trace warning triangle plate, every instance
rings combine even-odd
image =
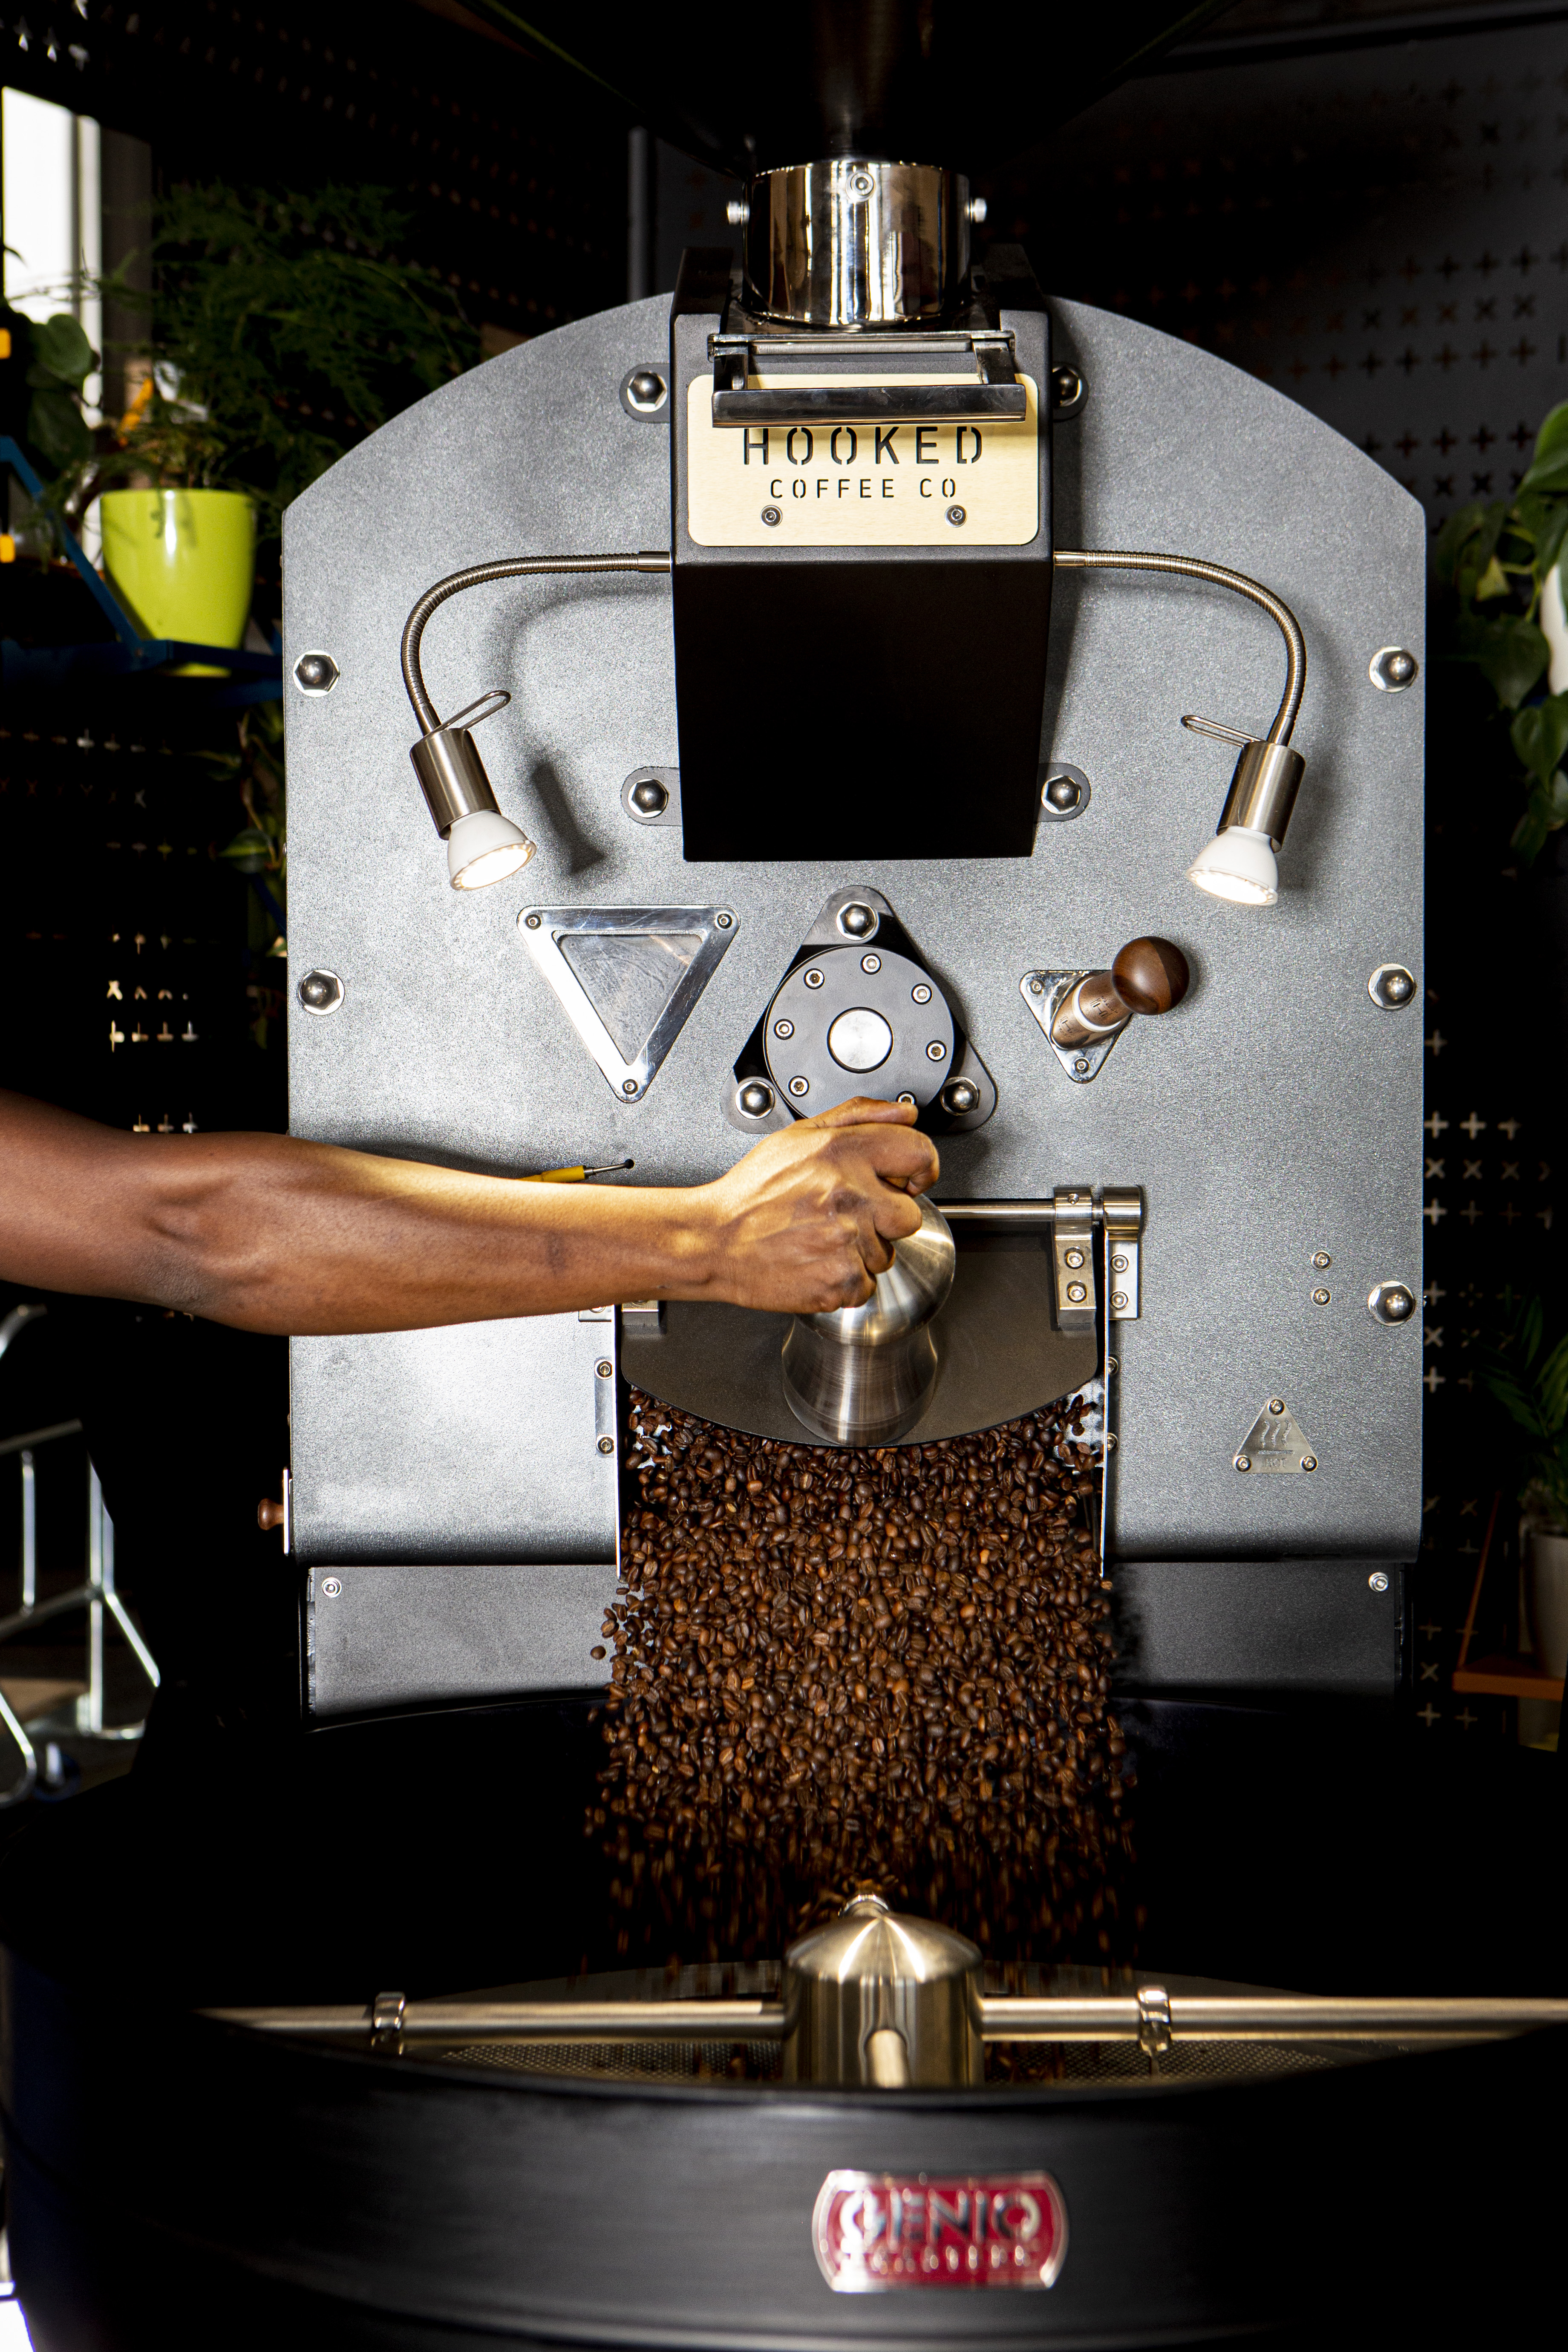
[[[1319,1466],[1316,1451],[1282,1397],[1268,1399],[1233,1458],[1237,1473],[1312,1473]]]
[[[630,1103],[643,1097],[739,928],[731,910],[718,908],[526,908],[518,919],[521,940],[618,1098]]]

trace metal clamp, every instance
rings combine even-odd
[[[1136,1995],[1138,2017],[1138,2042],[1141,2051],[1152,2062],[1169,2055],[1173,2047],[1173,2021],[1170,1996],[1163,1986],[1150,1985],[1138,1988]]]
[[[1141,1237],[1144,1202],[1141,1190],[1103,1188],[1101,1204],[1105,1234],[1109,1321],[1138,1319],[1141,1313]]]
[[[371,2009],[371,2046],[374,2052],[395,2057],[403,2054],[406,1997],[402,1992],[382,1992],[375,1997]]]
[[[749,379],[781,360],[809,361],[818,373],[826,357],[853,357],[863,368],[869,352],[866,337],[712,335],[709,342],[714,368],[711,408],[714,425],[801,425],[840,423],[916,423],[1023,422],[1027,415],[1027,392],[1017,377],[1016,346],[1011,333],[980,331],[876,337],[876,357],[933,360],[967,355],[973,362],[973,379],[955,376],[950,385],[896,382],[868,385],[752,388]]]
[[[1058,1188],[1053,1195],[1054,1217],[1052,1245],[1055,1279],[1053,1300],[1057,1328],[1065,1335],[1092,1333],[1095,1327],[1097,1303],[1092,1239],[1094,1204],[1088,1188]]]

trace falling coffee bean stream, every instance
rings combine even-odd
[[[1069,1399],[999,1428],[933,1444],[856,1451],[760,1440],[697,1419],[631,1391],[621,1588],[603,1627],[613,1658],[604,1725],[610,1755],[586,1826],[609,1858],[616,1950],[640,1961],[770,1958],[859,1890],[972,1935],[988,1957],[1109,1960],[1125,1950],[1131,1907],[1122,1890],[1131,1854],[1124,1740],[1110,1709],[1110,1639],[1096,1538],[1099,1486],[1081,1434],[1087,1406]]]

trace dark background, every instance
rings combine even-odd
[[[1434,530],[1458,503],[1517,483],[1540,419],[1568,390],[1568,6],[1399,8],[1247,0],[1165,61],[984,182],[990,235],[1023,241],[1047,291],[1121,310],[1243,365],[1354,439],[1422,499]],[[204,175],[284,189],[360,183],[388,188],[411,215],[407,253],[442,271],[490,348],[671,283],[683,244],[728,241],[725,181],[642,134],[595,91],[456,5],[268,6],[59,3],[0,16],[3,79],[102,122],[109,258],[128,249],[149,194]],[[124,1127],[283,1127],[283,1003],[255,947],[247,883],[217,859],[244,814],[197,754],[233,746],[233,723],[129,687],[114,706],[0,709],[0,1080]],[[1509,847],[1522,792],[1479,680],[1435,658],[1429,686],[1427,1497],[1408,1702],[1424,1737],[1482,1742],[1513,1736],[1510,1702],[1454,1697],[1448,1679],[1491,1499],[1511,1540],[1516,1474],[1476,1369],[1513,1292],[1544,1292],[1554,1334],[1564,1297],[1557,1218],[1568,898],[1561,834],[1530,868]],[[292,1706],[292,1578],[251,1516],[286,1456],[283,1348],[144,1310],[61,1302],[0,1367],[0,1427],[12,1431],[80,1410],[121,1532],[126,1580],[200,1717],[284,1717]],[[1513,1589],[1506,1558],[1489,1580],[1485,1646],[1508,1637]],[[0,1568],[10,1549],[15,1472],[0,1464]],[[70,1549],[65,1505],[49,1506],[58,1554]]]

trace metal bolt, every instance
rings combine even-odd
[[[1030,992],[1037,996],[1044,992],[1044,982],[1036,974],[1030,977],[1028,983]]]
[[[804,1097],[809,1090],[809,1081],[803,1076],[797,1076],[791,1078],[788,1083],[788,1090],[792,1097]]]
[[[744,226],[749,223],[750,205],[747,198],[731,196],[726,202],[726,218],[729,226],[735,227]]]
[[[1076,1282],[1068,1284],[1066,1296],[1070,1303],[1082,1303],[1087,1297],[1087,1288],[1084,1284]]]
[[[1045,786],[1042,797],[1051,808],[1060,814],[1066,814],[1078,809],[1082,798],[1082,789],[1074,778],[1065,775],[1057,775],[1049,779]]]
[[[806,988],[815,990],[822,987],[824,983],[824,973],[818,969],[807,970],[804,976],[804,983]]]
[[[1404,1324],[1415,1314],[1416,1302],[1415,1295],[1408,1286],[1396,1282],[1385,1282],[1375,1285],[1367,1300],[1368,1309],[1375,1318],[1386,1324]]]
[[[923,1005],[931,1002],[932,993],[931,987],[923,983],[915,985],[911,990],[911,1001],[917,1004]]]
[[[1234,1466],[1239,1472],[1249,1472],[1252,1466],[1249,1455],[1239,1454],[1235,1458]]]
[[[732,928],[734,917],[727,910],[721,910],[714,915],[715,929],[722,930]]]
[[[942,1108],[952,1116],[963,1116],[977,1108],[980,1101],[980,1090],[971,1080],[957,1076],[942,1090],[941,1100]]]
[[[1418,673],[1419,666],[1415,656],[1406,649],[1395,646],[1384,646],[1375,653],[1369,663],[1368,671],[1372,683],[1381,690],[1387,692],[1402,692],[1413,684]]]
[[[1316,1457],[1310,1454],[1304,1454],[1301,1459],[1301,1467],[1304,1472],[1314,1472],[1318,1465]]]
[[[1051,383],[1051,404],[1054,415],[1064,416],[1073,415],[1081,407],[1087,396],[1087,385],[1079,371],[1069,365],[1061,365],[1052,370]]]
[[[861,958],[861,970],[868,974],[874,974],[881,970],[881,958],[874,953],[868,953]]]
[[[946,509],[946,518],[950,524],[956,527],[962,527],[966,522],[966,510],[963,505],[953,504]]]
[[[1324,1306],[1331,1302],[1331,1293],[1327,1288],[1320,1287],[1314,1290],[1312,1294],[1313,1303],[1321,1306]]]
[[[1283,1414],[1286,1409],[1284,1400],[1278,1398],[1271,1398],[1268,1402],[1268,1410],[1270,1413],[1277,1416]]]
[[[763,507],[761,512],[761,519],[764,525],[771,527],[777,527],[782,520],[781,509],[776,506],[771,504]]]
[[[298,984],[297,996],[302,1007],[312,1013],[322,1015],[332,1013],[343,1003],[344,984],[337,974],[318,968],[307,973]]]
[[[626,382],[626,395],[630,405],[642,412],[650,412],[660,406],[666,398],[667,389],[665,379],[652,368],[642,368],[635,372]]]
[[[1112,1256],[1111,1265],[1113,1272],[1121,1274],[1128,1271],[1130,1261],[1126,1255],[1118,1254]]]
[[[1115,1450],[1118,1444],[1117,1434],[1113,1431],[1106,1430],[1103,1434],[1103,1448],[1106,1453]]]
[[[622,1082],[622,1091],[625,1096],[635,1097],[639,1090],[638,1081],[629,1076]]]
[[[777,1037],[786,1040],[794,1036],[795,1029],[793,1021],[786,1019],[779,1019],[773,1025],[773,1033]]]
[[[529,913],[522,918],[525,927],[532,930],[536,930],[541,927],[542,918],[538,913]]]
[[[1082,1076],[1088,1075],[1089,1068],[1089,1064],[1088,1058],[1080,1055],[1074,1058],[1073,1068],[1076,1075]]]
[[[916,1099],[913,1094],[906,1091],[900,1094],[896,1098],[900,1104],[914,1107]]]
[[[627,796],[633,806],[641,814],[647,816],[658,816],[668,807],[669,796],[667,787],[657,778],[644,777],[632,785]]]
[[[928,1044],[926,1050],[927,1057],[933,1062],[940,1062],[945,1059],[947,1049],[944,1044],[940,1041],[933,1040]]]
[[[1124,1309],[1128,1303],[1128,1297],[1126,1293],[1121,1291],[1113,1292],[1111,1302],[1113,1308],[1120,1310]]]
[[[1368,1580],[1369,1590],[1378,1593],[1385,1592],[1389,1587],[1389,1579],[1386,1571],[1375,1570],[1369,1575]]]
[[[851,173],[849,182],[850,189],[856,195],[866,196],[874,191],[875,181],[871,172],[859,168]]]
[[[341,1597],[343,1589],[342,1581],[339,1578],[332,1576],[323,1580],[320,1589],[321,1594],[324,1598],[332,1599]]]
[[[1064,1261],[1068,1266],[1077,1269],[1085,1264],[1085,1254],[1081,1249],[1074,1247],[1064,1252]]]
[[[597,1439],[597,1449],[601,1454],[608,1455],[615,1451],[615,1440],[606,1434]]]
[[[595,1365],[597,1377],[601,1379],[607,1379],[612,1376],[614,1370],[613,1364],[609,1359],[602,1359]]]
[[[1108,1371],[1112,1374],[1118,1373],[1120,1370],[1119,1359],[1114,1354],[1106,1358],[1106,1367]]]
[[[1379,965],[1370,976],[1367,983],[1368,992],[1374,1003],[1384,1009],[1401,1009],[1413,1001],[1417,992],[1417,984],[1413,974],[1406,968],[1397,965]]]
[[[1331,1256],[1327,1251],[1319,1251],[1313,1254],[1311,1261],[1313,1267],[1319,1270],[1325,1270],[1331,1265]]]
[[[773,1110],[775,1098],[772,1087],[759,1081],[752,1081],[742,1087],[737,1097],[739,1108],[747,1116],[756,1118],[765,1117]]]
[[[849,901],[840,909],[837,919],[837,928],[847,936],[856,939],[868,939],[874,936],[879,927],[879,919],[875,909],[864,902]]]
[[[967,215],[971,224],[977,226],[985,224],[988,212],[987,199],[981,194],[970,197],[967,207]]]
[[[340,677],[338,666],[331,656],[321,652],[308,652],[300,656],[294,667],[294,675],[297,684],[303,692],[312,695],[323,695],[331,691]]]

